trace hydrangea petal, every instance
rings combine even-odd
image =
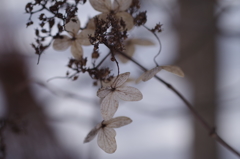
[[[142,93],[136,88],[128,86],[125,86],[117,88],[116,93],[115,91],[116,96],[117,96],[121,99],[125,101],[138,101],[142,99],[143,97]]]
[[[103,98],[107,96],[111,91],[110,89],[104,88],[100,88],[97,92],[97,96],[101,98]]]
[[[77,43],[75,40],[72,44],[71,51],[72,54],[74,58],[78,60],[82,59],[83,55],[83,51],[82,46]]]
[[[96,126],[89,132],[84,141],[84,143],[90,142],[97,134],[99,131],[102,125],[101,123]]]
[[[117,14],[116,12],[116,16],[119,18],[123,18],[122,19],[125,23],[126,24],[126,28],[127,30],[131,30],[134,26],[133,18],[129,13],[125,12],[118,12]]]
[[[155,45],[151,40],[145,39],[130,39],[131,43],[136,45],[149,46]]]
[[[122,11],[124,11],[128,9],[132,3],[132,0],[114,0],[113,5],[113,10]]]
[[[181,77],[184,77],[184,72],[181,70],[182,69],[176,66],[166,65],[168,66],[161,66],[161,68],[167,71],[172,73]]]
[[[91,45],[90,41],[89,40],[89,35],[95,36],[94,35],[94,30],[90,29],[84,29],[86,30],[82,30],[81,33],[80,33],[76,36],[76,40],[79,45],[87,45],[85,46],[90,45]]]
[[[125,48],[126,49],[125,52],[128,56],[132,57],[135,51],[135,46],[131,43],[130,43],[126,45]],[[124,63],[128,62],[129,60],[120,54],[118,55],[120,56],[118,56],[121,62]]]
[[[112,5],[111,0],[89,0],[90,3],[94,9],[100,12],[108,12],[112,9]]]
[[[66,24],[65,25],[65,30],[72,36],[76,36],[80,29],[80,22],[77,16],[76,16],[72,18],[71,18],[69,22]]]
[[[104,120],[108,120],[112,118],[117,110],[118,108],[118,102],[119,101],[115,100],[115,96],[114,93],[110,92],[112,93],[110,93],[103,99],[101,104],[100,107],[102,116]]]
[[[154,76],[160,71],[161,71],[162,67],[160,66],[158,66],[146,72],[142,75],[142,81],[144,81],[144,82],[149,80]]]
[[[112,80],[113,82],[112,83],[112,87],[115,88],[120,86],[124,84],[122,83],[125,83],[129,77],[130,73],[131,72],[128,72],[121,74],[117,76],[117,77]]]
[[[98,138],[97,142],[99,147],[107,153],[111,153],[110,154],[115,152],[117,148],[116,140],[115,139],[116,133],[114,129],[112,128],[105,127],[101,129],[100,129],[98,134]]]
[[[53,42],[53,48],[58,51],[63,51],[67,49],[71,44],[71,40],[68,36],[64,35],[63,34],[62,38],[56,38]]]
[[[104,121],[103,124],[106,124],[108,128],[118,128],[129,124],[133,121],[129,118],[124,116],[120,116],[120,117],[113,118],[107,121]]]

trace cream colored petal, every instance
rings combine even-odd
[[[90,3],[94,9],[100,12],[109,12],[112,8],[111,0],[89,0]]]
[[[146,72],[142,75],[142,81],[145,81],[143,82],[147,81],[157,74],[160,70],[161,72],[162,67],[161,66],[157,66],[159,67],[156,67]]]
[[[112,118],[117,110],[118,108],[118,101],[117,101],[115,96],[114,93],[110,92],[112,93],[110,93],[103,99],[101,104],[100,107],[101,113],[104,120],[108,120]]]
[[[114,0],[113,5],[113,10],[120,11],[124,11],[128,9],[132,3],[132,0]]]
[[[114,129],[112,128],[105,127],[101,129],[100,129],[98,134],[98,138],[97,142],[99,147],[107,153],[111,153],[110,154],[115,152],[117,148],[116,140],[115,139],[116,133]]]
[[[71,52],[74,58],[78,60],[82,59],[83,55],[83,51],[82,46],[76,43],[76,42],[75,40],[72,44],[71,48]]]
[[[144,39],[130,39],[131,43],[136,45],[149,46],[155,45],[154,42],[150,41],[152,40]]]
[[[161,68],[167,71],[172,73],[181,77],[184,77],[184,72],[181,70],[182,69],[176,66],[172,66],[168,65],[169,66],[161,66]]]
[[[90,41],[89,40],[89,35],[95,36],[94,35],[94,30],[90,29],[84,29],[86,30],[82,30],[81,33],[79,33],[76,37],[77,43],[81,45],[85,45],[86,46],[91,45]]]
[[[142,99],[143,97],[141,92],[136,88],[128,86],[125,86],[117,88],[115,92],[116,96],[125,101],[138,101]]]
[[[102,125],[101,123],[99,124],[92,129],[88,134],[84,140],[84,143],[90,142],[93,138],[94,140],[95,135],[96,136],[100,129]]]
[[[100,88],[97,92],[97,96],[101,98],[103,98],[107,96],[111,91],[110,89],[104,88]]]
[[[115,15],[119,18],[122,18],[126,25],[126,29],[129,30],[131,30],[134,26],[133,18],[129,13],[125,12],[119,12]]]
[[[65,25],[65,30],[72,36],[78,35],[76,34],[79,32],[80,28],[80,22],[77,16],[76,16],[70,19],[70,21],[66,24]]]
[[[128,56],[132,57],[135,51],[135,46],[132,44],[128,44],[130,45],[126,45],[125,48],[126,49],[125,52]],[[118,54],[118,56],[121,62],[124,63],[128,62],[129,60],[120,54]]]
[[[67,49],[71,44],[72,43],[70,38],[68,36],[64,35],[63,34],[62,38],[58,38],[53,41],[53,48],[58,51],[63,51]]]
[[[112,128],[118,128],[129,124],[133,121],[129,118],[124,116],[120,116],[120,117],[113,118],[107,121],[104,121],[103,124],[108,125],[105,127]]]
[[[121,74],[117,76],[115,76],[117,77],[112,80],[113,82],[112,83],[112,87],[115,88],[116,88],[124,84],[127,80],[129,78],[130,72],[126,72],[126,73]]]
[[[89,20],[87,24],[86,29],[90,29],[95,30],[96,26],[95,28],[94,18],[93,18],[89,19]]]

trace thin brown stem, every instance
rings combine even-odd
[[[154,77],[159,81],[163,83],[165,85],[177,95],[185,104],[189,109],[192,114],[195,118],[197,120],[198,120],[209,133],[210,137],[214,138],[217,142],[239,157],[240,157],[240,153],[224,141],[217,133],[215,127],[212,127],[197,111],[180,92],[176,90],[173,86],[162,79],[156,75]],[[117,52],[126,58],[130,60],[137,65],[144,71],[147,71],[147,69],[135,60],[123,52]]]

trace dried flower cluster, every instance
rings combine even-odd
[[[27,4],[25,10],[30,16],[26,26],[33,25],[32,16],[36,13],[41,13],[39,17],[40,22],[39,25],[40,29],[36,29],[36,43],[32,45],[37,55],[41,56],[44,50],[51,46],[57,51],[67,50],[71,46],[71,53],[73,57],[68,61],[68,66],[74,73],[67,72],[66,77],[75,81],[80,73],[88,73],[93,80],[94,85],[102,84],[96,94],[101,100],[100,108],[103,121],[91,130],[83,142],[89,142],[98,134],[97,142],[100,148],[109,153],[115,152],[117,147],[115,139],[116,133],[114,129],[128,124],[133,121],[127,117],[113,117],[118,108],[119,104],[118,100],[121,99],[125,101],[138,101],[143,98],[142,93],[136,88],[125,85],[130,76],[130,72],[120,74],[120,67],[118,58],[123,64],[130,61],[121,55],[123,53],[131,59],[135,52],[135,45],[148,46],[155,45],[152,41],[145,39],[129,38],[129,31],[135,27],[143,26],[147,21],[146,12],[139,12],[140,4],[138,0],[88,0],[93,8],[101,13],[89,19],[88,23],[82,29],[77,14],[79,4],[85,4],[86,0],[75,0],[70,2],[66,0],[36,0]],[[173,66],[158,66],[144,73],[138,80],[147,81],[163,69],[182,77],[185,76],[179,67]],[[87,46],[93,46],[92,57],[92,67],[86,67],[89,60],[84,55],[82,45]],[[106,61],[108,56],[111,56],[111,61],[115,63],[118,69],[117,75],[113,77],[112,68],[100,66]],[[97,61],[102,54],[99,50],[100,43],[109,48],[109,52],[101,61]],[[155,34],[162,31],[160,23],[152,29],[148,29],[151,33]],[[47,16],[44,11],[50,12],[52,16]],[[58,30],[55,34],[53,31],[54,27]]]

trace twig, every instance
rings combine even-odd
[[[195,118],[197,120],[198,120],[209,133],[210,137],[214,138],[217,142],[239,157],[240,157],[240,153],[228,144],[217,134],[216,129],[216,128],[211,126],[194,108],[182,94],[178,91],[170,84],[165,81],[156,75],[154,77],[159,81],[163,83],[165,85],[177,95],[185,104],[189,109],[192,114]],[[119,54],[120,54],[126,58],[130,60],[141,68],[142,70],[147,71],[147,69],[139,63],[132,58],[127,55],[123,52],[119,52]]]

